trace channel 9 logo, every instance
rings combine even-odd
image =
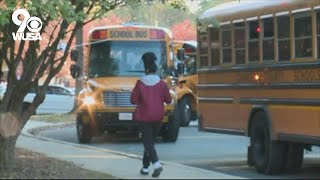
[[[12,19],[13,23],[19,26],[19,28],[17,31],[17,33],[12,33],[13,39],[16,40],[42,40],[41,36],[39,32],[41,30],[42,26],[42,22],[40,18],[33,16],[34,17],[30,17],[30,15],[28,11],[24,9],[17,9],[12,15]],[[23,15],[23,19],[21,20],[19,19],[19,15]],[[31,32],[24,33],[24,32],[26,28]]]

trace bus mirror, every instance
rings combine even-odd
[[[173,61],[174,57],[174,56],[173,52],[170,52],[170,60]]]
[[[72,64],[70,67],[70,72],[71,76],[75,79],[79,77],[81,72],[81,68],[77,65],[76,64]]]
[[[184,74],[185,66],[185,64],[183,63],[178,63],[178,65],[177,70],[179,75],[180,75]]]
[[[181,61],[185,60],[184,59],[185,54],[184,49],[185,48],[179,48],[177,51],[177,58]]]
[[[83,76],[83,80],[86,81],[88,81],[89,77],[88,79],[88,76],[84,75],[86,76]]]
[[[172,66],[170,66],[167,71],[167,73],[169,76],[178,77],[178,73],[176,69],[177,68],[175,68]]]
[[[72,51],[71,49],[71,54],[70,54],[72,62],[73,61],[77,61],[78,57],[78,50],[73,49]]]

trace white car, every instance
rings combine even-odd
[[[74,95],[71,91],[64,87],[55,85],[49,85],[46,94],[44,101],[36,110],[36,114],[40,114],[63,113],[67,113],[71,111],[73,109],[74,105]],[[26,103],[31,103],[36,95],[35,92],[30,91],[24,99],[25,104]],[[5,90],[2,89],[0,93],[2,98],[5,91]]]

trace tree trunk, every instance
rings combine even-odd
[[[9,169],[14,167],[15,165],[15,148],[17,137],[15,136],[10,137],[6,137],[0,136],[0,168],[1,170],[5,169]]]
[[[18,119],[15,114],[8,112],[6,113],[0,113],[0,169],[9,169],[15,166],[15,147],[17,138],[21,131],[21,126]]]

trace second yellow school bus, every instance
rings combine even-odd
[[[250,144],[248,148],[248,164],[254,166],[258,172],[269,174],[276,173],[297,171],[302,166],[304,149],[308,149],[313,145],[320,145],[320,23],[320,0],[292,0],[262,1],[242,0],[213,7],[198,17],[198,75],[199,127],[202,131],[226,133],[230,134],[245,135],[250,137]]]
[[[198,79],[196,65],[196,59],[197,41],[191,41],[173,40],[173,49],[176,56],[176,61],[181,62],[185,64],[185,69],[183,74],[179,75],[178,84],[176,90],[178,98],[178,106],[179,106],[181,126],[188,126],[190,122],[197,119],[197,89],[196,87]],[[177,59],[177,55],[178,49],[180,49],[183,48],[185,53],[185,57],[182,61]]]

